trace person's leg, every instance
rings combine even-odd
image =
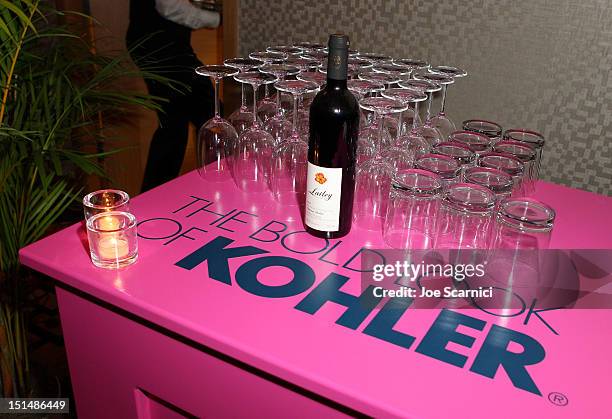
[[[169,101],[161,103],[162,109],[158,113],[159,125],[152,138],[143,180],[142,191],[146,191],[173,179],[178,176],[183,160],[188,139],[188,132],[189,112],[187,96],[172,90],[167,86],[154,82],[147,83],[151,95],[162,97]]]
[[[202,125],[214,116],[214,87],[209,77],[198,76],[200,75],[194,74],[190,84],[191,86],[191,91],[187,98],[189,106],[189,119],[194,125],[197,132],[201,127]],[[194,68],[203,65],[197,58],[193,57],[191,64]]]

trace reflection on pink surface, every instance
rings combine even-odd
[[[402,302],[361,298],[360,255],[364,247],[384,248],[381,233],[354,228],[350,235],[330,242],[305,235],[298,209],[280,206],[269,194],[241,194],[232,182],[206,183],[194,172],[133,199],[132,209],[140,223],[139,262],[119,273],[94,268],[80,241],[79,225],[74,225],[20,251],[23,263],[79,290],[181,336],[342,405],[375,417],[480,417],[503,416],[507,410],[515,417],[599,417],[609,410],[606,384],[612,372],[609,356],[611,311],[607,310],[553,310],[535,313],[527,309],[508,318],[480,310],[410,310]],[[291,406],[292,393],[259,392],[256,382],[219,370],[208,370],[202,353],[151,335],[149,328],[132,329],[133,322],[62,291],[60,304],[78,405],[102,407],[96,400],[112,400],[113,392],[131,391],[127,406],[134,406],[134,386],[151,385],[145,390],[187,411],[205,415],[195,394],[206,397],[209,393],[192,389],[231,388],[233,378],[237,392],[222,393],[237,402],[217,408],[236,409],[252,394],[274,394],[277,400],[263,399],[258,407]],[[612,199],[541,182],[535,196],[558,211],[550,248],[612,248],[612,236],[600,233],[612,230],[612,220],[601,215],[612,211]],[[571,401],[562,408],[548,401],[548,393],[561,392]],[[513,369],[511,362],[498,364],[511,351],[526,365]],[[203,247],[221,241],[224,245],[208,255]],[[296,413],[308,411],[304,404],[293,404]],[[204,387],[199,378],[216,377]],[[308,266],[314,274],[314,282],[308,283]],[[270,270],[278,270],[282,278],[272,278]],[[125,360],[115,357],[122,349],[126,351]],[[319,416],[328,417],[331,411],[320,411]],[[531,358],[521,358],[521,347]]]

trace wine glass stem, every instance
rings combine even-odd
[[[257,92],[258,86],[254,84],[252,85],[253,89],[253,124],[254,126],[257,125]]]
[[[246,109],[246,103],[245,90],[244,83],[241,83],[241,107],[242,109]]]
[[[445,110],[445,105],[447,90],[447,85],[443,85],[442,92],[441,105],[440,114],[444,114]]]
[[[292,95],[293,99],[293,114],[292,135],[294,136],[298,136],[298,125],[297,127],[298,121],[298,103],[299,97],[296,93]]]
[[[418,102],[414,102],[414,114],[412,126],[412,129],[415,130],[417,129],[417,122],[419,113],[418,106]]]
[[[264,87],[265,91],[264,89],[264,97],[267,99],[269,96],[269,87],[267,83]]]
[[[399,138],[401,135],[402,128],[403,116],[404,112],[400,112],[398,118],[398,124],[396,138]]]
[[[215,78],[214,81],[214,105],[215,103],[214,114],[215,118],[217,118],[220,116],[219,113],[219,90],[220,82],[219,78]]]
[[[427,105],[426,116],[426,120],[427,122],[430,118],[431,112],[431,106],[433,93],[432,92],[428,92],[430,93],[427,93],[428,97],[427,101],[428,101]]]
[[[375,145],[375,155],[377,156],[379,155],[382,144],[384,133],[384,115],[385,114],[381,113],[378,115],[379,127],[378,141]]]

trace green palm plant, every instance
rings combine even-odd
[[[126,66],[127,56],[108,57],[96,53],[87,41],[59,23],[66,14],[53,9],[48,2],[37,0],[0,0],[0,200],[0,395],[12,396],[29,394],[29,370],[24,318],[26,295],[23,270],[18,263],[18,250],[42,237],[72,203],[82,195],[83,174],[105,175],[98,161],[105,154],[97,152],[87,154],[83,150],[96,149],[95,145],[104,139],[100,121],[111,123],[114,115],[126,115],[135,106],[156,107],[156,98],[137,92],[128,92],[113,86],[119,77],[149,77],[165,82],[163,78]],[[83,20],[90,17],[79,15]]]

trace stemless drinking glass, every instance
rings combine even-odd
[[[290,121],[285,118],[281,104],[281,96],[280,92],[277,92],[276,97],[275,112],[274,116],[266,120],[264,119],[264,129],[272,135],[275,147],[284,138],[288,137],[291,133],[292,127]],[[286,77],[298,74],[300,70],[296,67],[283,64],[267,64],[259,68],[261,72],[275,76],[279,80],[284,80]]]
[[[451,132],[455,131],[456,128],[454,122],[445,115],[445,106],[447,86],[454,83],[454,78],[448,75],[437,73],[422,73],[416,72],[412,76],[418,80],[424,80],[434,82],[442,87],[442,93],[441,108],[437,115],[433,116],[428,122],[434,127],[438,129],[442,135],[443,139],[446,139]],[[433,71],[430,67],[429,71]]]
[[[479,185],[466,183],[459,183],[451,186],[444,192],[439,211],[437,231],[434,242],[434,248],[457,249],[487,249],[489,244],[490,230],[495,208],[495,196],[490,190]]]
[[[379,139],[375,143],[375,157],[364,162],[357,167],[355,191],[354,222],[364,228],[374,230],[381,227],[386,208],[391,178],[394,173],[394,168],[402,165],[393,161],[397,156],[382,156],[380,145],[382,141],[384,129],[383,125],[379,121]],[[404,111],[407,106],[396,100],[379,97],[371,97],[360,100],[359,104],[361,108],[375,113],[381,121],[385,115]]]
[[[300,80],[287,80],[278,82],[274,85],[278,91],[289,93],[293,98],[293,127],[292,134],[281,142],[274,150],[272,157],[272,166],[271,189],[276,200],[287,205],[297,205],[302,203],[305,195],[307,171],[307,154],[308,148],[307,139],[301,136],[297,127],[297,109],[299,99],[303,94],[317,90],[318,86],[314,83]]]
[[[417,169],[408,169],[397,173],[392,182],[388,206],[383,227],[383,237],[386,244],[392,248],[401,249],[427,249],[432,247],[436,229],[436,224],[442,189],[442,181],[438,176],[430,172]]]
[[[474,132],[485,135],[491,139],[493,143],[501,140],[503,129],[500,125],[494,122],[486,120],[478,119],[472,119],[463,121],[462,125],[462,129],[466,131]]]
[[[112,211],[107,213],[98,213],[87,219],[86,223],[91,259],[95,266],[107,269],[120,269],[136,262],[138,255],[136,218],[128,212],[118,211]],[[105,217],[109,216],[118,224],[110,226],[105,223]]]
[[[534,164],[533,177],[533,181],[539,179],[539,174],[542,157],[542,153],[545,142],[543,135],[537,132],[521,129],[507,129],[503,135],[503,139],[517,141],[525,143],[533,147],[536,152],[536,159]]]
[[[522,182],[523,188],[523,192],[528,194],[533,192],[535,188],[535,181],[534,176],[536,153],[534,149],[525,143],[509,140],[503,140],[494,145],[493,151],[512,155],[521,161],[524,166],[524,170]]]
[[[247,106],[246,97],[244,89],[244,84],[241,83],[241,106],[229,116],[228,120],[235,129],[238,135],[239,135],[250,125],[253,118]],[[265,64],[263,61],[250,58],[232,58],[224,60],[224,64],[230,67],[238,69],[241,74],[249,70],[259,68]]]
[[[473,167],[465,170],[464,178],[466,183],[471,183],[485,187],[492,191],[495,195],[497,203],[510,196],[512,192],[514,184],[513,180],[511,176],[497,169],[482,167]]]
[[[107,213],[111,211],[129,212],[129,195],[124,191],[112,189],[105,189],[92,192],[86,195],[83,199],[82,204],[83,202],[85,220],[87,220],[94,215],[101,213]],[[116,228],[118,222],[109,217],[98,222],[108,229]]]
[[[422,126],[418,127],[419,133],[428,143],[430,147],[444,140],[442,133],[435,127],[431,123],[431,106],[433,93],[441,90],[442,87],[438,84],[427,80],[403,80],[399,82],[399,86],[403,88],[422,90],[427,96],[427,105],[425,117],[425,122]]]
[[[271,135],[263,129],[261,124],[257,117],[257,90],[260,85],[274,83],[278,78],[268,74],[257,72],[247,72],[233,76],[237,81],[252,85],[254,97],[252,119],[252,125],[241,134],[233,151],[233,176],[238,187],[245,192],[260,192],[268,190],[268,182],[270,177],[271,157],[274,145],[274,141]]]
[[[490,152],[492,149],[492,142],[490,138],[485,135],[473,132],[467,131],[456,131],[451,133],[448,139],[451,142],[457,142],[465,145],[471,149],[477,156]]]
[[[198,172],[202,178],[212,181],[224,181],[231,178],[230,167],[231,155],[231,151],[238,140],[238,136],[233,126],[226,120],[221,117],[219,111],[219,85],[222,78],[236,75],[239,72],[234,68],[223,65],[212,65],[198,67],[195,72],[199,75],[213,78],[215,93],[215,112],[213,117],[209,120],[199,129],[196,147],[197,163]]]
[[[432,152],[434,154],[440,154],[452,158],[458,162],[463,174],[468,168],[476,166],[476,155],[466,146],[460,143],[454,142],[443,142],[433,147]]]
[[[443,155],[435,154],[426,154],[416,160],[415,166],[420,169],[432,172],[439,176],[442,181],[443,188],[446,189],[453,184],[458,183],[461,179],[461,168],[458,162],[452,158]]]
[[[524,170],[524,165],[520,160],[509,154],[495,152],[491,152],[479,157],[478,162],[479,166],[491,168],[499,170],[511,176],[513,180],[513,193],[517,195],[522,194],[522,182]]]
[[[503,200],[498,211],[495,224],[495,229],[493,237],[492,248],[501,249],[547,249],[549,245],[555,218],[555,211],[547,205],[534,199],[526,198],[514,198],[510,197]]]

